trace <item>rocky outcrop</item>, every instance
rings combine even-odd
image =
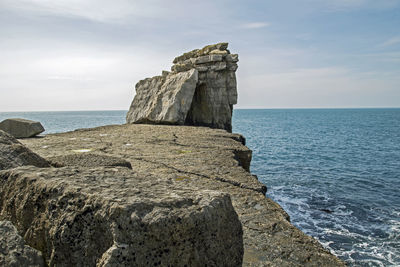
[[[5,132],[0,130],[0,170],[18,167],[18,166],[31,165],[39,167],[48,167],[50,166],[49,162],[30,150],[13,137]]]
[[[170,72],[164,71],[161,76],[157,76],[140,81],[136,85],[136,94],[127,114],[127,123],[145,123],[207,126],[213,128],[220,128],[231,132],[232,128],[231,124],[233,105],[237,103],[237,89],[235,72],[237,68],[238,54],[231,54],[227,48],[229,43],[219,43],[189,52],[175,58]]]
[[[15,119],[7,119],[1,122],[0,123],[0,130],[2,130],[8,133],[16,138],[27,138],[35,136],[45,131],[43,127],[40,122],[17,118],[13,118]]]
[[[0,221],[0,266],[15,267],[38,267],[45,266],[41,253],[31,247],[26,245],[22,237],[18,234],[17,230],[10,221]]]
[[[106,203],[104,199],[109,199],[121,208],[120,219],[125,218],[125,204],[132,200],[143,203],[133,195],[144,196],[148,193],[154,196],[156,203],[158,198],[164,199],[168,193],[173,200],[176,195],[186,198],[186,194],[201,194],[210,190],[217,191],[230,196],[235,211],[238,215],[243,228],[243,243],[244,247],[243,266],[344,266],[344,263],[326,250],[313,238],[304,234],[290,223],[288,215],[278,204],[265,196],[266,187],[248,172],[252,152],[242,144],[246,143],[243,137],[237,134],[231,134],[223,130],[200,127],[133,124],[101,127],[31,139],[22,139],[23,143],[44,157],[57,157],[76,150],[88,150],[105,155],[121,157],[131,163],[133,171],[126,168],[102,168],[108,172],[102,170],[74,168],[68,171],[64,167],[52,174],[30,168],[23,171],[30,174],[16,178],[17,174],[14,169],[12,179],[7,179],[7,188],[12,188],[11,181],[18,181],[19,185],[14,189],[7,190],[7,207],[11,207],[11,198],[19,206],[17,214],[26,206],[26,210],[31,210],[23,196],[36,195],[32,203],[36,203],[42,199],[35,193],[28,193],[29,189],[38,192],[44,189],[38,184],[47,184],[49,189],[44,190],[45,199],[50,199],[49,194],[54,194],[56,205],[46,204],[36,205],[47,211],[43,213],[58,217],[66,210],[65,220],[56,219],[60,227],[43,224],[46,229],[51,228],[50,234],[60,233],[59,238],[72,232],[76,234],[78,228],[87,229],[86,222],[98,223],[102,226],[102,213],[92,209],[95,197],[100,199],[94,203]],[[99,244],[111,244],[107,227],[99,227],[106,239],[100,239]],[[58,187],[55,182],[69,189],[65,193],[50,191]],[[143,218],[157,220],[161,217],[157,211]],[[117,227],[122,224],[118,219],[112,231],[119,233],[127,233]],[[143,192],[134,185],[132,179],[138,179],[143,186]],[[171,205],[173,211],[179,204],[166,201],[165,208]],[[31,224],[27,220],[26,227],[39,228],[40,223]],[[231,244],[235,235],[240,235],[232,232],[226,241]],[[110,221],[114,221],[113,209],[110,205]],[[111,246],[102,248],[103,253],[112,251]],[[86,196],[79,205],[79,194]],[[86,204],[91,208],[87,210],[79,208]],[[225,241],[216,240],[222,246],[226,246]],[[230,222],[219,226],[230,228]],[[211,209],[220,207],[210,202]],[[205,229],[201,235],[210,236]],[[36,182],[28,183],[34,180],[33,174],[37,175]],[[177,239],[179,234],[169,233]],[[185,264],[183,260],[173,266]],[[85,235],[88,230],[82,230],[81,235]],[[186,235],[182,234],[181,240],[186,240]],[[69,239],[61,238],[67,245]],[[132,172],[134,176],[127,176],[127,172]],[[23,183],[27,184],[26,189],[22,190]],[[24,221],[22,216],[15,221]],[[91,239],[91,235],[86,235],[87,240]],[[210,208],[203,207],[205,213]],[[216,220],[212,215],[209,220]],[[48,175],[55,178],[47,179]],[[12,196],[19,194],[18,198]]]
[[[52,165],[58,167],[70,166],[91,167],[98,167],[102,166],[109,167],[114,167],[118,166],[125,167],[132,169],[131,163],[127,161],[118,157],[115,157],[104,155],[89,153],[80,153],[76,154],[71,154],[48,158]]]
[[[135,173],[126,168],[116,167],[81,168],[77,167],[53,168],[20,167],[9,171],[0,171],[0,217],[12,221],[18,228],[28,244],[41,251],[49,266],[238,266],[242,264],[243,252],[242,228],[228,194],[207,190],[183,183],[175,177],[139,173]]]

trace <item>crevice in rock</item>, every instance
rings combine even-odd
[[[187,114],[185,122],[185,125],[202,126],[211,126],[211,122],[207,123],[207,119],[211,117],[210,112],[211,114],[210,108],[207,104],[207,87],[205,83],[204,83],[197,85],[193,97],[192,101],[191,106]]]
[[[162,166],[167,168],[172,169],[180,173],[193,175],[204,178],[218,181],[230,184],[234,186],[242,188],[247,189],[264,194],[265,196],[267,189],[264,185],[260,188],[253,188],[241,183],[220,177],[211,177],[203,174],[187,171],[182,170],[164,163],[152,161],[141,158],[133,158],[136,160],[143,161],[154,164],[158,165],[162,165]]]

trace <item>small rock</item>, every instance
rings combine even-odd
[[[172,124],[184,124],[186,117],[191,105],[191,100],[193,97],[198,79],[198,72],[195,68],[185,72],[173,73],[167,75],[163,81],[159,83],[159,76],[157,76],[144,82],[139,82],[136,86],[137,93],[132,103],[132,105],[127,115],[127,119],[128,123],[149,123]]]
[[[78,149],[76,150],[72,150],[73,152],[78,153],[86,153],[92,151],[91,149]]]
[[[16,139],[0,129],[0,170],[8,169],[26,165],[32,165],[38,167],[50,167],[50,165],[46,160],[35,153],[23,145]]]
[[[7,119],[1,122],[0,125],[0,130],[2,130],[10,134],[16,138],[27,138],[35,136],[45,131],[43,127],[40,122],[17,118],[13,118],[15,119]]]

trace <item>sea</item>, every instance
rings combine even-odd
[[[267,196],[280,204],[290,216],[293,224],[307,234],[313,236],[326,248],[343,260],[350,266],[400,266],[400,109],[256,109],[250,110],[236,109],[233,115],[233,132],[240,133],[246,137],[248,147],[254,151],[251,170],[268,187]],[[57,112],[0,112],[0,121],[6,118],[17,117],[40,121],[46,129],[46,133],[55,133],[104,125],[125,123],[126,110],[121,111],[79,111]]]

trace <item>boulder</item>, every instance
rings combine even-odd
[[[5,132],[0,130],[0,170],[18,167],[18,166],[31,165],[39,167],[51,167],[47,160],[44,159],[23,145],[16,139],[10,135]]]
[[[26,245],[22,237],[18,234],[17,230],[14,226],[10,221],[0,221],[0,266],[17,267],[23,266],[26,267],[34,267],[45,266],[44,263],[41,252],[36,250],[31,247]]]
[[[198,79],[198,72],[194,68],[188,71],[161,76],[157,76],[149,79],[144,80],[136,84],[136,90],[141,93],[134,98],[132,106],[136,108],[131,108],[128,113],[129,122],[144,123],[177,124],[184,124],[186,117],[191,105],[191,101],[193,97]]]
[[[10,134],[16,138],[27,138],[35,136],[45,131],[43,127],[40,122],[17,118],[12,118],[14,119],[7,119],[1,122],[0,123],[0,130],[2,130]]]
[[[127,114],[127,123],[148,123],[205,126],[224,129],[231,132],[233,128],[231,124],[233,105],[237,103],[237,88],[235,72],[237,68],[238,54],[231,54],[227,48],[229,43],[219,43],[185,53],[174,59],[170,72],[164,71],[162,75],[140,81],[135,86],[136,94]]]
[[[42,252],[48,266],[238,266],[242,264],[243,250],[242,227],[228,194],[215,191],[201,189],[173,178],[167,178],[150,174],[140,175],[126,168],[118,167],[83,168],[79,167],[47,168],[40,169],[32,166],[24,166],[12,170],[0,171],[0,217],[12,221],[18,228],[28,244]]]

